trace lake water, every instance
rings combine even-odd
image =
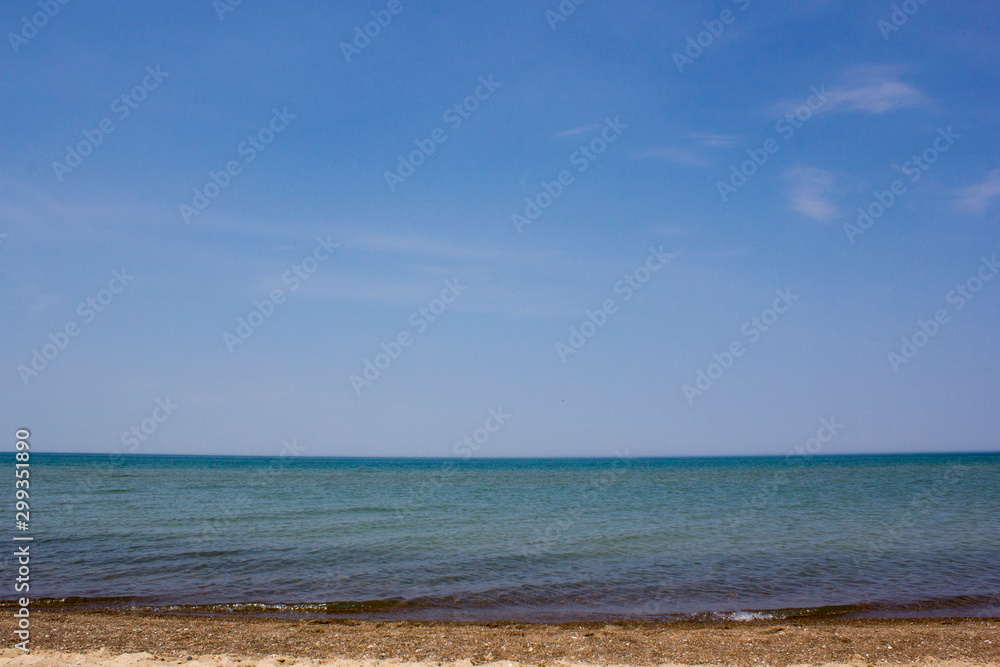
[[[249,458],[32,454],[31,461],[32,598],[64,605],[158,608],[162,611],[465,620],[708,619],[831,613],[853,615],[1000,615],[1000,454],[680,459],[562,459],[558,460]],[[15,565],[9,554],[3,561],[3,575],[12,581]]]

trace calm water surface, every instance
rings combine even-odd
[[[1000,455],[950,455],[697,459],[492,460],[179,457],[34,454],[31,460],[32,596],[88,606],[155,606],[174,611],[454,619],[742,618],[815,612],[857,615],[1000,615]],[[3,577],[13,577],[14,561],[3,559]]]

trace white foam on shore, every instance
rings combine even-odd
[[[740,610],[733,612],[714,612],[714,615],[723,620],[736,621],[744,621],[767,620],[774,619],[775,615],[764,612],[744,611]]]

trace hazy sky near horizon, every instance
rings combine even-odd
[[[16,1],[1,9],[0,262],[3,271],[0,415],[7,449],[18,426],[32,429],[34,450],[278,455],[291,444],[304,455],[638,456],[784,454],[825,430],[809,452],[997,450],[1000,430],[1000,280],[992,280],[1000,247],[1000,5],[994,2],[782,2],[599,2],[462,3],[416,0],[351,3],[186,0],[166,3]]]

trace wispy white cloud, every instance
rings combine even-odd
[[[600,128],[602,124],[596,123],[590,124],[567,130],[558,133],[552,136],[555,138],[570,136],[574,136],[591,132]]]
[[[883,81],[878,83],[863,86],[838,88],[830,91],[830,111],[858,111],[874,114],[879,114],[898,109],[924,106],[929,101],[920,91],[905,83],[898,81]]]
[[[828,100],[818,112],[860,112],[872,114],[880,114],[900,109],[924,107],[931,102],[919,89],[899,79],[900,67],[882,65],[856,68],[848,76],[845,84],[827,90]]]
[[[686,142],[696,144],[692,146],[672,146],[652,148],[640,153],[637,157],[664,159],[679,165],[697,167],[703,167],[710,166],[713,162],[707,153],[706,149],[728,148],[739,142],[740,136],[705,132],[691,132],[683,137]]]
[[[1000,169],[995,169],[990,172],[984,181],[961,189],[957,193],[957,204],[962,211],[982,215],[996,198],[1000,196]]]
[[[877,115],[901,109],[928,107],[932,102],[922,91],[900,79],[902,68],[888,65],[854,67],[850,70],[839,85],[828,87],[824,84],[812,86],[811,101],[819,90],[822,94],[821,104],[816,108],[811,109],[813,114],[858,112]],[[802,105],[804,99],[783,100],[773,106],[771,113],[782,115]]]
[[[788,185],[788,193],[793,210],[813,220],[826,221],[838,215],[838,208],[825,197],[834,188],[835,178],[833,174],[827,171],[813,167],[798,167],[785,172],[784,177]]]

